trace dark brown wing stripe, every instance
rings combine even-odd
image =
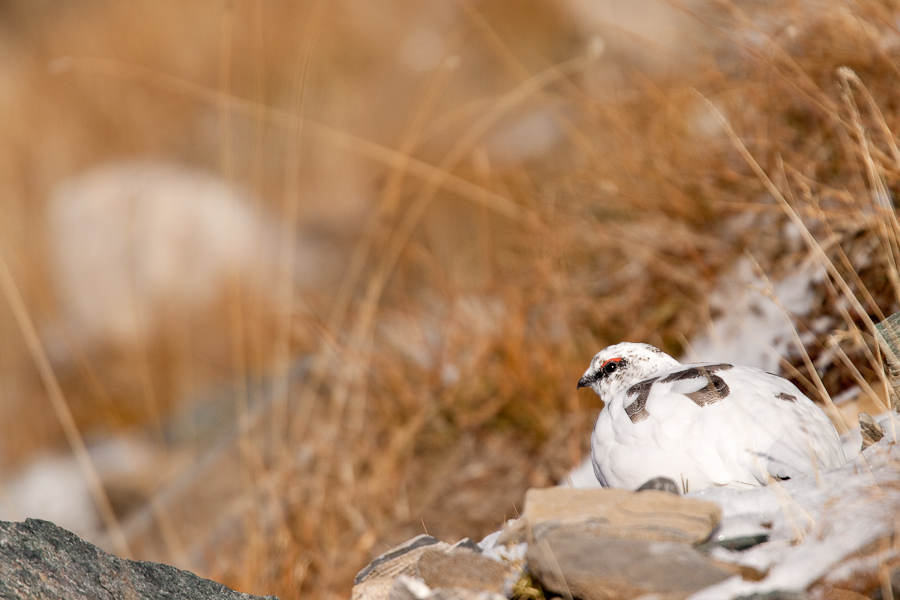
[[[626,393],[628,397],[637,396],[634,402],[625,407],[625,411],[632,423],[637,424],[647,419],[650,415],[645,408],[652,386],[659,378],[655,377],[640,382],[631,386]]]
[[[733,365],[725,363],[711,365],[695,366],[669,375],[661,381],[665,383],[702,378],[707,379],[707,385],[703,388],[694,392],[684,394],[696,404],[701,407],[707,406],[723,399],[730,394],[730,390],[724,379],[714,374],[718,371],[732,369]]]

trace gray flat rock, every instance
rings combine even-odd
[[[0,521],[0,598],[7,600],[30,598],[45,600],[103,600],[138,599],[145,600],[177,598],[187,600],[211,599],[232,600],[250,600],[262,597],[236,592],[222,585],[168,565],[142,561],[134,561],[116,557],[81,539],[74,534],[47,521],[29,519],[22,523]]]
[[[530,545],[526,557],[528,569],[541,583],[545,589],[566,597],[574,597],[583,600],[613,600],[633,598],[646,594],[654,594],[655,598],[670,600],[680,599],[734,575],[734,570],[713,561],[685,543],[603,537],[592,531],[577,532],[570,529],[550,531]]]

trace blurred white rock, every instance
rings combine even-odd
[[[55,453],[37,456],[18,472],[0,473],[0,520],[22,521],[26,518],[37,518],[51,521],[90,541],[98,542],[105,531],[87,475],[71,453]],[[155,455],[146,444],[136,439],[121,436],[108,438],[88,448],[88,453],[109,497],[126,495],[136,489],[147,487],[148,474],[159,470],[159,463],[154,461]]]
[[[279,224],[252,201],[248,194],[214,175],[174,164],[135,161],[113,163],[95,168],[66,181],[53,192],[47,209],[49,268],[56,295],[63,336],[89,348],[93,344],[132,345],[148,340],[167,313],[175,311],[183,315],[197,314],[228,293],[229,282],[271,291],[272,298],[285,277],[291,285],[314,285],[323,273],[326,252],[318,242],[281,239]],[[49,328],[46,336],[51,351],[57,348],[59,339]],[[281,251],[285,244],[292,245],[288,252]]]
[[[96,539],[102,529],[98,512],[95,508],[87,481],[79,469],[73,456],[44,456],[34,460],[25,470],[10,480],[3,482],[3,492],[0,504],[0,520],[23,520],[27,518],[38,518],[51,521],[85,538]]]

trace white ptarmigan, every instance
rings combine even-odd
[[[602,486],[637,489],[652,480],[670,479],[680,491],[694,491],[711,486],[744,488],[842,466],[845,461],[840,439],[828,417],[789,381],[753,367],[719,363],[683,364],[656,348],[647,344],[619,343],[596,354],[577,387],[591,387],[605,402],[592,434],[591,449],[594,472]]]

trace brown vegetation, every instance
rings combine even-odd
[[[527,488],[555,484],[583,457],[600,401],[574,386],[591,355],[609,343],[626,340],[654,343],[677,355],[709,318],[704,299],[734,258],[748,249],[773,277],[790,269],[802,254],[823,251],[836,270],[819,292],[828,333],[809,343],[813,361],[827,348],[845,347],[847,357],[822,362],[829,393],[880,377],[868,323],[898,309],[898,227],[893,204],[900,175],[897,11],[876,1],[666,6],[687,33],[674,39],[664,30],[629,31],[627,22],[595,27],[551,1],[423,2],[149,1],[61,3],[0,3],[3,63],[0,132],[0,264],[12,274],[0,311],[0,467],[13,470],[41,451],[125,428],[151,440],[165,457],[139,488],[152,509],[124,511],[112,488],[108,490],[135,554],[193,569],[243,591],[291,597],[346,598],[353,575],[372,555],[423,530],[448,540],[486,535],[515,514]],[[339,256],[337,274],[312,288],[225,285],[219,300],[196,315],[161,316],[155,335],[129,347],[109,344],[77,349],[74,361],[55,368],[65,406],[53,405],[35,334],[54,321],[62,301],[53,289],[44,224],[47,199],[59,182],[94,164],[122,157],[173,161],[219,173],[230,184],[250,191],[282,224],[284,234],[326,236]],[[177,446],[159,433],[166,422],[221,386],[215,403],[233,416],[207,440]],[[796,377],[819,393],[798,352]],[[784,232],[800,225],[810,232],[809,244]],[[15,294],[21,294],[28,319],[16,311]],[[63,431],[67,409],[77,428]]]

